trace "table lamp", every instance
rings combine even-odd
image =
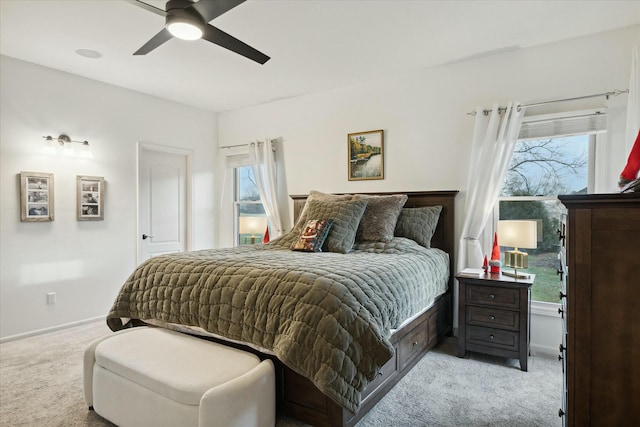
[[[505,251],[505,266],[513,268],[515,272],[503,271],[502,274],[512,277],[519,278],[528,278],[529,276],[525,274],[518,274],[518,269],[524,269],[528,268],[528,254],[519,250],[519,248],[526,248],[533,249],[537,247],[537,221],[533,220],[502,220],[498,222],[497,232],[499,237],[500,245],[515,248],[512,250]]]
[[[239,234],[251,234],[251,244],[255,244],[256,234],[261,235],[266,230],[267,226],[267,218],[263,216],[241,216],[239,219]]]

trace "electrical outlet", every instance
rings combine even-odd
[[[47,305],[51,305],[56,304],[56,292],[51,292],[47,293]]]

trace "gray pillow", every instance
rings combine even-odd
[[[312,218],[307,215],[309,204],[312,200],[325,201],[347,201],[352,199],[354,195],[350,194],[338,195],[319,192],[320,191],[311,190],[308,196],[305,204],[292,230],[295,234],[300,234],[304,225],[311,219],[321,219],[319,218]]]
[[[354,245],[357,229],[367,204],[367,200],[360,199],[358,200],[332,201],[325,201],[313,200],[307,203],[308,208],[306,214],[308,219],[332,219],[333,223],[328,235],[322,248],[323,251],[328,252],[348,253]]]
[[[393,238],[398,218],[403,207],[407,200],[407,195],[401,194],[396,195],[374,196],[362,195],[368,202],[366,209],[360,222],[356,237],[356,241],[390,242]]]
[[[426,248],[431,248],[431,240],[436,228],[442,206],[437,206],[433,206],[417,208],[403,208],[398,218],[395,230],[395,236],[410,238]]]

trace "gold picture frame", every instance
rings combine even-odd
[[[349,181],[358,180],[373,180],[384,179],[384,130],[373,130],[364,132],[348,133],[348,177]]]
[[[20,195],[21,217],[21,222],[49,222],[54,221],[54,178],[52,173],[26,172],[21,172],[20,176],[21,190]]]
[[[99,221],[104,220],[104,178],[95,176],[77,176],[77,221]]]

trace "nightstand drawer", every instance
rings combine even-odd
[[[480,304],[490,306],[518,309],[520,304],[519,295],[519,289],[515,288],[505,288],[486,286],[466,286],[466,299],[468,304]]]
[[[491,327],[495,328],[506,329],[515,331],[519,331],[519,312],[490,308],[474,306],[467,306],[466,311],[466,320],[467,324]]]
[[[484,345],[508,350],[519,351],[519,333],[515,332],[476,326],[468,326],[466,329],[466,341],[471,344]]]

